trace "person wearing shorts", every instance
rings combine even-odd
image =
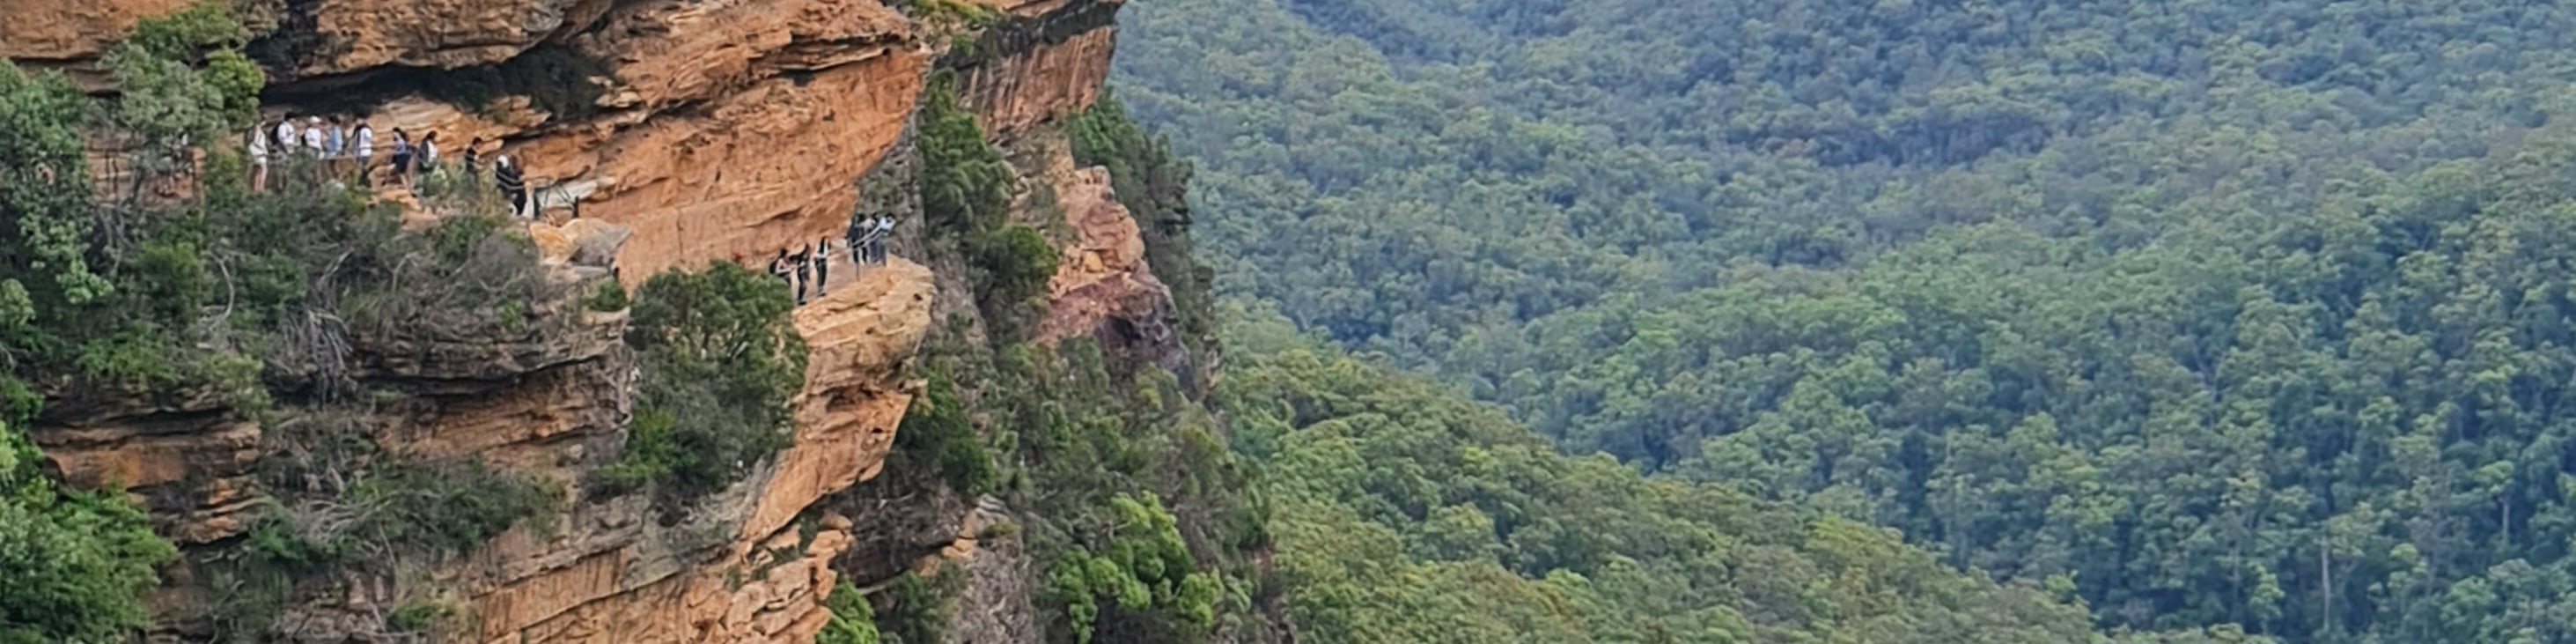
[[[394,129],[391,154],[391,171],[393,179],[401,182],[405,187],[409,185],[408,171],[414,155],[412,147],[407,134],[403,129]]]
[[[266,124],[263,120],[254,126],[249,133],[247,144],[247,153],[253,166],[251,185],[254,193],[264,192],[269,169],[270,144]]]

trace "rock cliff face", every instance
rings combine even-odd
[[[268,32],[250,48],[271,74],[271,111],[366,113],[379,133],[438,131],[451,159],[474,137],[522,160],[547,217],[585,221],[531,230],[538,244],[556,258],[588,252],[599,221],[622,226],[611,247],[621,278],[635,284],[663,269],[766,259],[783,249],[840,236],[864,199],[859,183],[901,146],[932,68],[959,69],[964,98],[996,137],[1020,137],[1097,99],[1110,62],[1116,0],[990,1],[1019,27],[962,39],[876,0],[259,0],[248,5]],[[469,626],[437,633],[439,641],[503,644],[713,642],[804,644],[830,617],[820,605],[848,551],[906,519],[840,511],[824,499],[878,475],[918,385],[906,369],[952,279],[902,259],[859,273],[795,315],[811,352],[792,445],[674,525],[659,524],[640,496],[601,500],[584,495],[585,477],[619,450],[632,412],[633,360],[621,342],[624,314],[588,311],[571,295],[534,306],[524,333],[478,337],[375,335],[351,348],[348,377],[389,398],[352,421],[386,451],[426,460],[471,458],[562,483],[569,506],[551,525],[515,527],[469,553],[437,561],[421,578],[349,578],[332,598],[299,597],[278,619],[297,624],[291,642],[372,641],[392,606],[424,583],[447,589],[470,614]],[[261,460],[292,427],[269,426],[211,396],[144,392],[98,392],[51,402],[34,434],[66,478],[90,486],[122,485],[151,508],[157,528],[192,552],[213,552],[243,539],[262,509]],[[1060,144],[1041,176],[1062,197],[1073,239],[1054,291],[1060,312],[1043,322],[1048,339],[1163,318],[1169,301],[1143,261],[1135,229],[1097,169],[1076,169]],[[0,11],[0,56],[79,69],[138,18],[171,11],[189,0],[35,0]],[[209,636],[201,621],[225,593],[185,561],[166,571],[154,641],[199,641]],[[580,101],[542,95],[568,84],[467,98],[458,79],[504,76],[504,90],[532,87],[506,77],[539,51],[580,61],[596,91],[568,91]],[[968,599],[1016,602],[1014,622],[961,629],[982,641],[1032,641],[1023,569],[985,567]],[[954,558],[976,555],[971,505],[924,518]],[[949,50],[972,42],[975,57]]]
[[[789,525],[821,496],[874,474],[891,446],[893,432],[910,400],[899,369],[928,327],[930,275],[918,265],[897,263],[870,272],[798,312],[796,323],[811,347],[806,387],[798,399],[795,443],[750,478],[704,503],[693,522],[661,527],[634,501],[577,506],[553,540],[518,531],[504,536],[460,568],[470,582],[481,638],[499,644],[518,642],[808,642],[828,617],[818,602],[837,576],[826,564],[850,543],[851,521],[836,515],[817,515],[810,526]]]

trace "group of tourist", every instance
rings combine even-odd
[[[886,261],[885,241],[894,228],[894,217],[885,215],[873,215],[855,220],[846,233],[848,245],[856,255],[855,260],[862,265],[879,265]]]
[[[834,254],[830,239],[826,237],[817,241],[809,248],[800,245],[792,251],[780,250],[769,266],[770,273],[786,282],[794,294],[796,303],[800,306],[821,295],[827,285],[831,259]]]
[[[248,136],[247,151],[253,166],[252,190],[265,192],[271,164],[284,165],[289,158],[312,159],[324,177],[356,180],[360,185],[374,188],[373,173],[378,144],[375,132],[365,115],[345,119],[341,116],[301,115],[289,112],[276,121],[261,121]],[[416,143],[404,129],[395,128],[385,149],[389,161],[387,181],[409,188],[415,175],[426,175],[440,167],[441,158],[438,132],[427,132]],[[511,200],[513,216],[534,216],[527,212],[528,198],[521,167],[506,154],[493,157],[493,183]],[[462,154],[463,168],[468,175],[480,174],[479,157],[486,140],[476,137],[466,145]]]
[[[767,267],[770,273],[788,284],[799,306],[821,296],[825,292],[832,260],[837,253],[831,238],[826,237],[809,246],[778,251]],[[854,220],[842,242],[857,266],[882,265],[887,259],[885,243],[894,227],[894,218],[890,216],[872,216]]]

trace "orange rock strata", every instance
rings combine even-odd
[[[579,643],[594,644],[808,642],[827,617],[818,599],[835,581],[827,563],[850,543],[848,520],[825,515],[808,529],[790,524],[816,500],[876,474],[892,445],[893,433],[912,397],[900,371],[929,326],[930,274],[925,268],[900,261],[871,269],[852,283],[798,310],[797,325],[810,344],[807,386],[798,398],[796,442],[757,474],[697,508],[704,520],[673,526],[650,525],[649,513],[630,502],[593,507],[568,518],[572,528],[543,543],[521,529],[503,537],[455,574],[471,583],[475,570],[500,571],[472,600],[483,638],[496,644]],[[705,529],[739,524],[718,539],[703,542]]]

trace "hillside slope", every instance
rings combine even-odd
[[[1120,66],[1122,96],[1198,164],[1204,236],[1223,294],[1260,300],[1345,347],[1382,353],[1503,406],[1565,449],[1891,526],[1959,566],[2074,583],[2106,630],[2233,627],[2294,641],[2567,641],[2571,507],[2567,354],[2564,227],[2570,10],[2526,3],[2283,2],[1471,3],[1214,0],[1139,7]]]

